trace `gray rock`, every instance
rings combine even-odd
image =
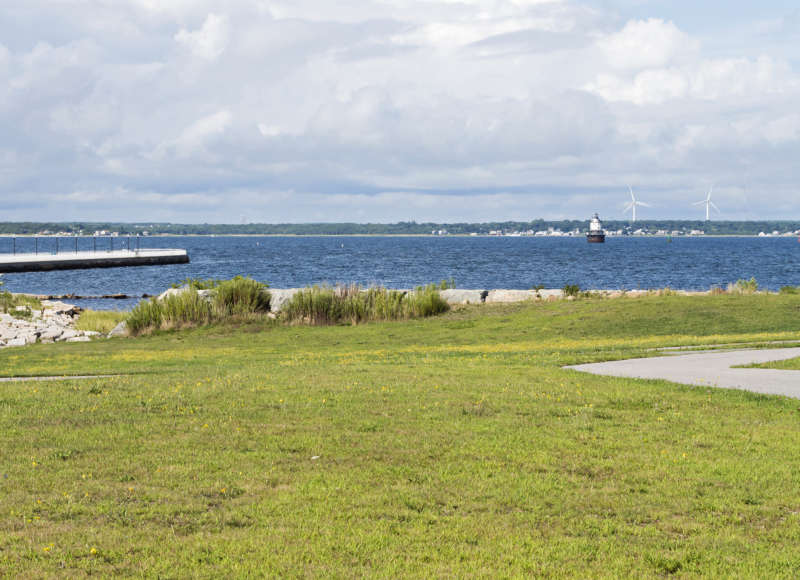
[[[70,328],[66,328],[61,335],[57,340],[62,341],[67,341],[71,339],[79,336],[78,332]]]
[[[544,300],[555,299],[559,299],[563,297],[563,291],[559,289],[543,289],[538,291],[539,296]]]
[[[41,332],[40,337],[41,341],[53,341],[61,337],[64,331],[64,327],[50,326]]]
[[[25,339],[21,337],[17,337],[19,338],[14,338],[7,341],[6,342],[6,346],[9,347],[13,347],[26,346],[27,343]]]
[[[193,289],[187,286],[184,286],[179,288],[170,288],[158,295],[157,300],[163,300],[171,296],[176,296],[184,293]],[[197,294],[202,298],[210,299],[214,291],[211,289],[201,289],[197,290]]]
[[[180,288],[170,288],[163,292],[157,296],[157,300],[163,300],[167,298],[167,297],[179,295],[183,293],[189,289],[185,286]]]
[[[486,298],[486,303],[508,303],[521,302],[527,300],[533,300],[537,298],[535,290],[491,290]]]
[[[485,291],[479,290],[455,289],[440,290],[441,297],[450,305],[467,304],[481,304],[485,295]]]
[[[80,312],[80,308],[75,306],[58,301],[42,301],[42,304],[45,309],[55,315],[65,315],[71,317]]]
[[[276,313],[280,312],[286,304],[294,295],[302,289],[299,288],[291,288],[287,289],[270,289],[269,291],[271,295],[270,306],[271,312]]]
[[[110,331],[108,335],[109,338],[116,337],[122,337],[128,335],[128,330],[126,321],[123,320]]]
[[[65,341],[71,343],[80,342],[90,342],[91,339],[87,336],[77,336],[69,338]]]

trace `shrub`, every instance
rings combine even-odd
[[[800,287],[792,286],[784,286],[780,288],[780,294],[787,294],[791,295],[800,294]]]
[[[580,296],[581,291],[579,285],[566,284],[562,290],[565,297],[576,297]]]
[[[754,294],[758,289],[758,284],[755,278],[753,276],[750,280],[740,279],[734,284],[729,284],[728,288],[728,292],[734,294]]]

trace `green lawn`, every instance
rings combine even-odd
[[[769,368],[787,370],[800,370],[800,358],[791,359],[771,362],[760,365],[755,365],[759,368]]]
[[[42,345],[0,351],[0,375],[116,373],[119,377],[76,382],[0,383],[0,574],[31,578],[123,575],[148,577],[361,576],[397,577],[648,576],[678,575],[796,577],[800,574],[800,402],[790,399],[648,381],[595,377],[561,369],[561,365],[649,355],[653,347],[800,339],[800,296],[663,297],[472,307],[422,321],[320,328],[253,324],[75,344]]]

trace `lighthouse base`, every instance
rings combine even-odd
[[[587,234],[587,241],[590,243],[604,243],[605,241],[605,234]]]

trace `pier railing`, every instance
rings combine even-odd
[[[141,248],[141,238],[137,236],[93,236],[89,237],[73,236],[66,238],[62,236],[33,236],[29,237],[12,237],[0,238],[0,273],[47,271],[54,270],[178,264],[189,263],[189,257],[186,249]]]
[[[142,236],[56,236],[44,235],[42,236],[0,236],[0,255],[34,254],[55,255],[71,253],[91,252],[95,253],[104,252],[110,253],[119,251],[142,252],[141,243]]]

